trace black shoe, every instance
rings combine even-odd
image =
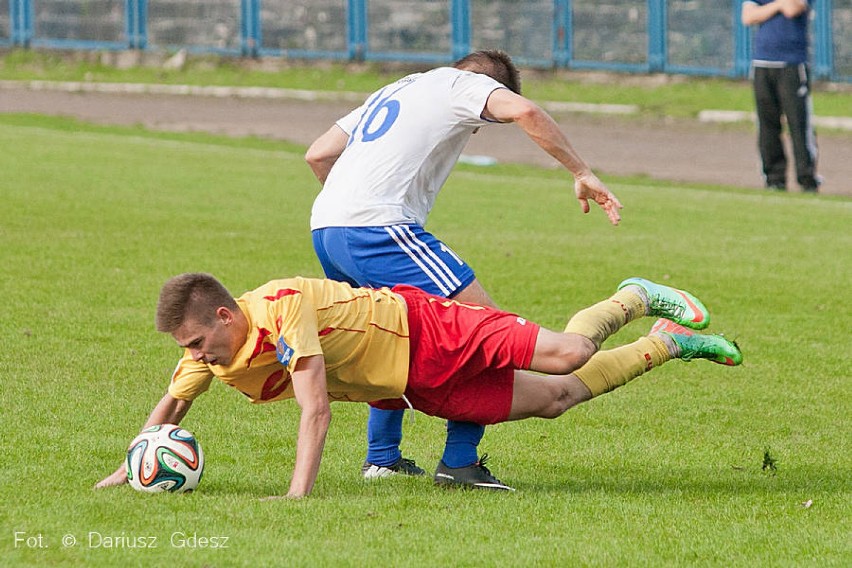
[[[445,465],[443,461],[439,462],[434,478],[435,485],[441,485],[494,490],[503,491],[515,491],[515,489],[507,485],[503,484],[500,480],[493,476],[489,470],[485,465],[487,458],[487,453],[481,457],[479,461],[469,466],[457,468],[451,468]]]
[[[362,466],[361,470],[362,476],[366,479],[374,479],[386,477],[398,474],[413,476],[421,476],[426,474],[425,470],[417,466],[414,460],[400,457],[395,463],[389,466],[381,466],[365,462]]]
[[[766,189],[781,191],[786,191],[786,184],[782,183],[769,183],[766,185]]]
[[[803,192],[810,193],[818,193],[819,188],[822,184],[823,180],[822,176],[816,175],[810,179],[805,179],[803,183],[800,184]]]

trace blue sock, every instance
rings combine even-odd
[[[484,435],[485,427],[478,424],[466,422],[447,421],[447,439],[442,460],[447,467],[454,468],[465,467],[478,462],[478,445]]]
[[[401,456],[399,447],[402,437],[402,423],[404,414],[404,410],[382,410],[370,406],[370,411],[367,426],[368,447],[366,461],[372,464],[380,466],[390,466],[397,462]]]

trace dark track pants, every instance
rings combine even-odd
[[[817,150],[816,139],[812,123],[812,105],[810,95],[809,71],[805,64],[777,67],[754,67],[754,87],[759,133],[758,142],[766,185],[786,187],[787,162],[782,141],[782,114],[786,119],[792,143],[798,184],[804,189],[816,189],[818,185],[816,175]]]

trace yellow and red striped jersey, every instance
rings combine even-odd
[[[169,392],[175,399],[192,400],[208,389],[213,377],[240,391],[254,403],[268,402],[294,397],[290,376],[300,358],[322,354],[325,360],[329,400],[366,401],[401,397],[407,384],[409,328],[404,300],[386,288],[376,289],[352,288],[348,284],[329,280],[297,277],[272,281],[237,298],[239,307],[248,320],[249,332],[245,342],[229,365],[210,365],[193,359],[187,349],[172,376]]]

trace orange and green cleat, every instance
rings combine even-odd
[[[729,366],[741,365],[743,358],[742,353],[736,343],[727,339],[721,335],[706,334],[708,335],[697,334],[687,328],[667,319],[658,319],[652,327],[649,335],[664,334],[670,337],[677,345],[680,350],[679,358],[685,361],[689,361],[693,359],[706,359],[712,362]]]
[[[633,285],[643,289],[648,299],[649,309],[648,315],[665,318],[683,326],[693,329],[704,329],[710,324],[710,314],[702,302],[688,292],[652,282],[642,278],[630,278],[620,283],[617,290]]]

